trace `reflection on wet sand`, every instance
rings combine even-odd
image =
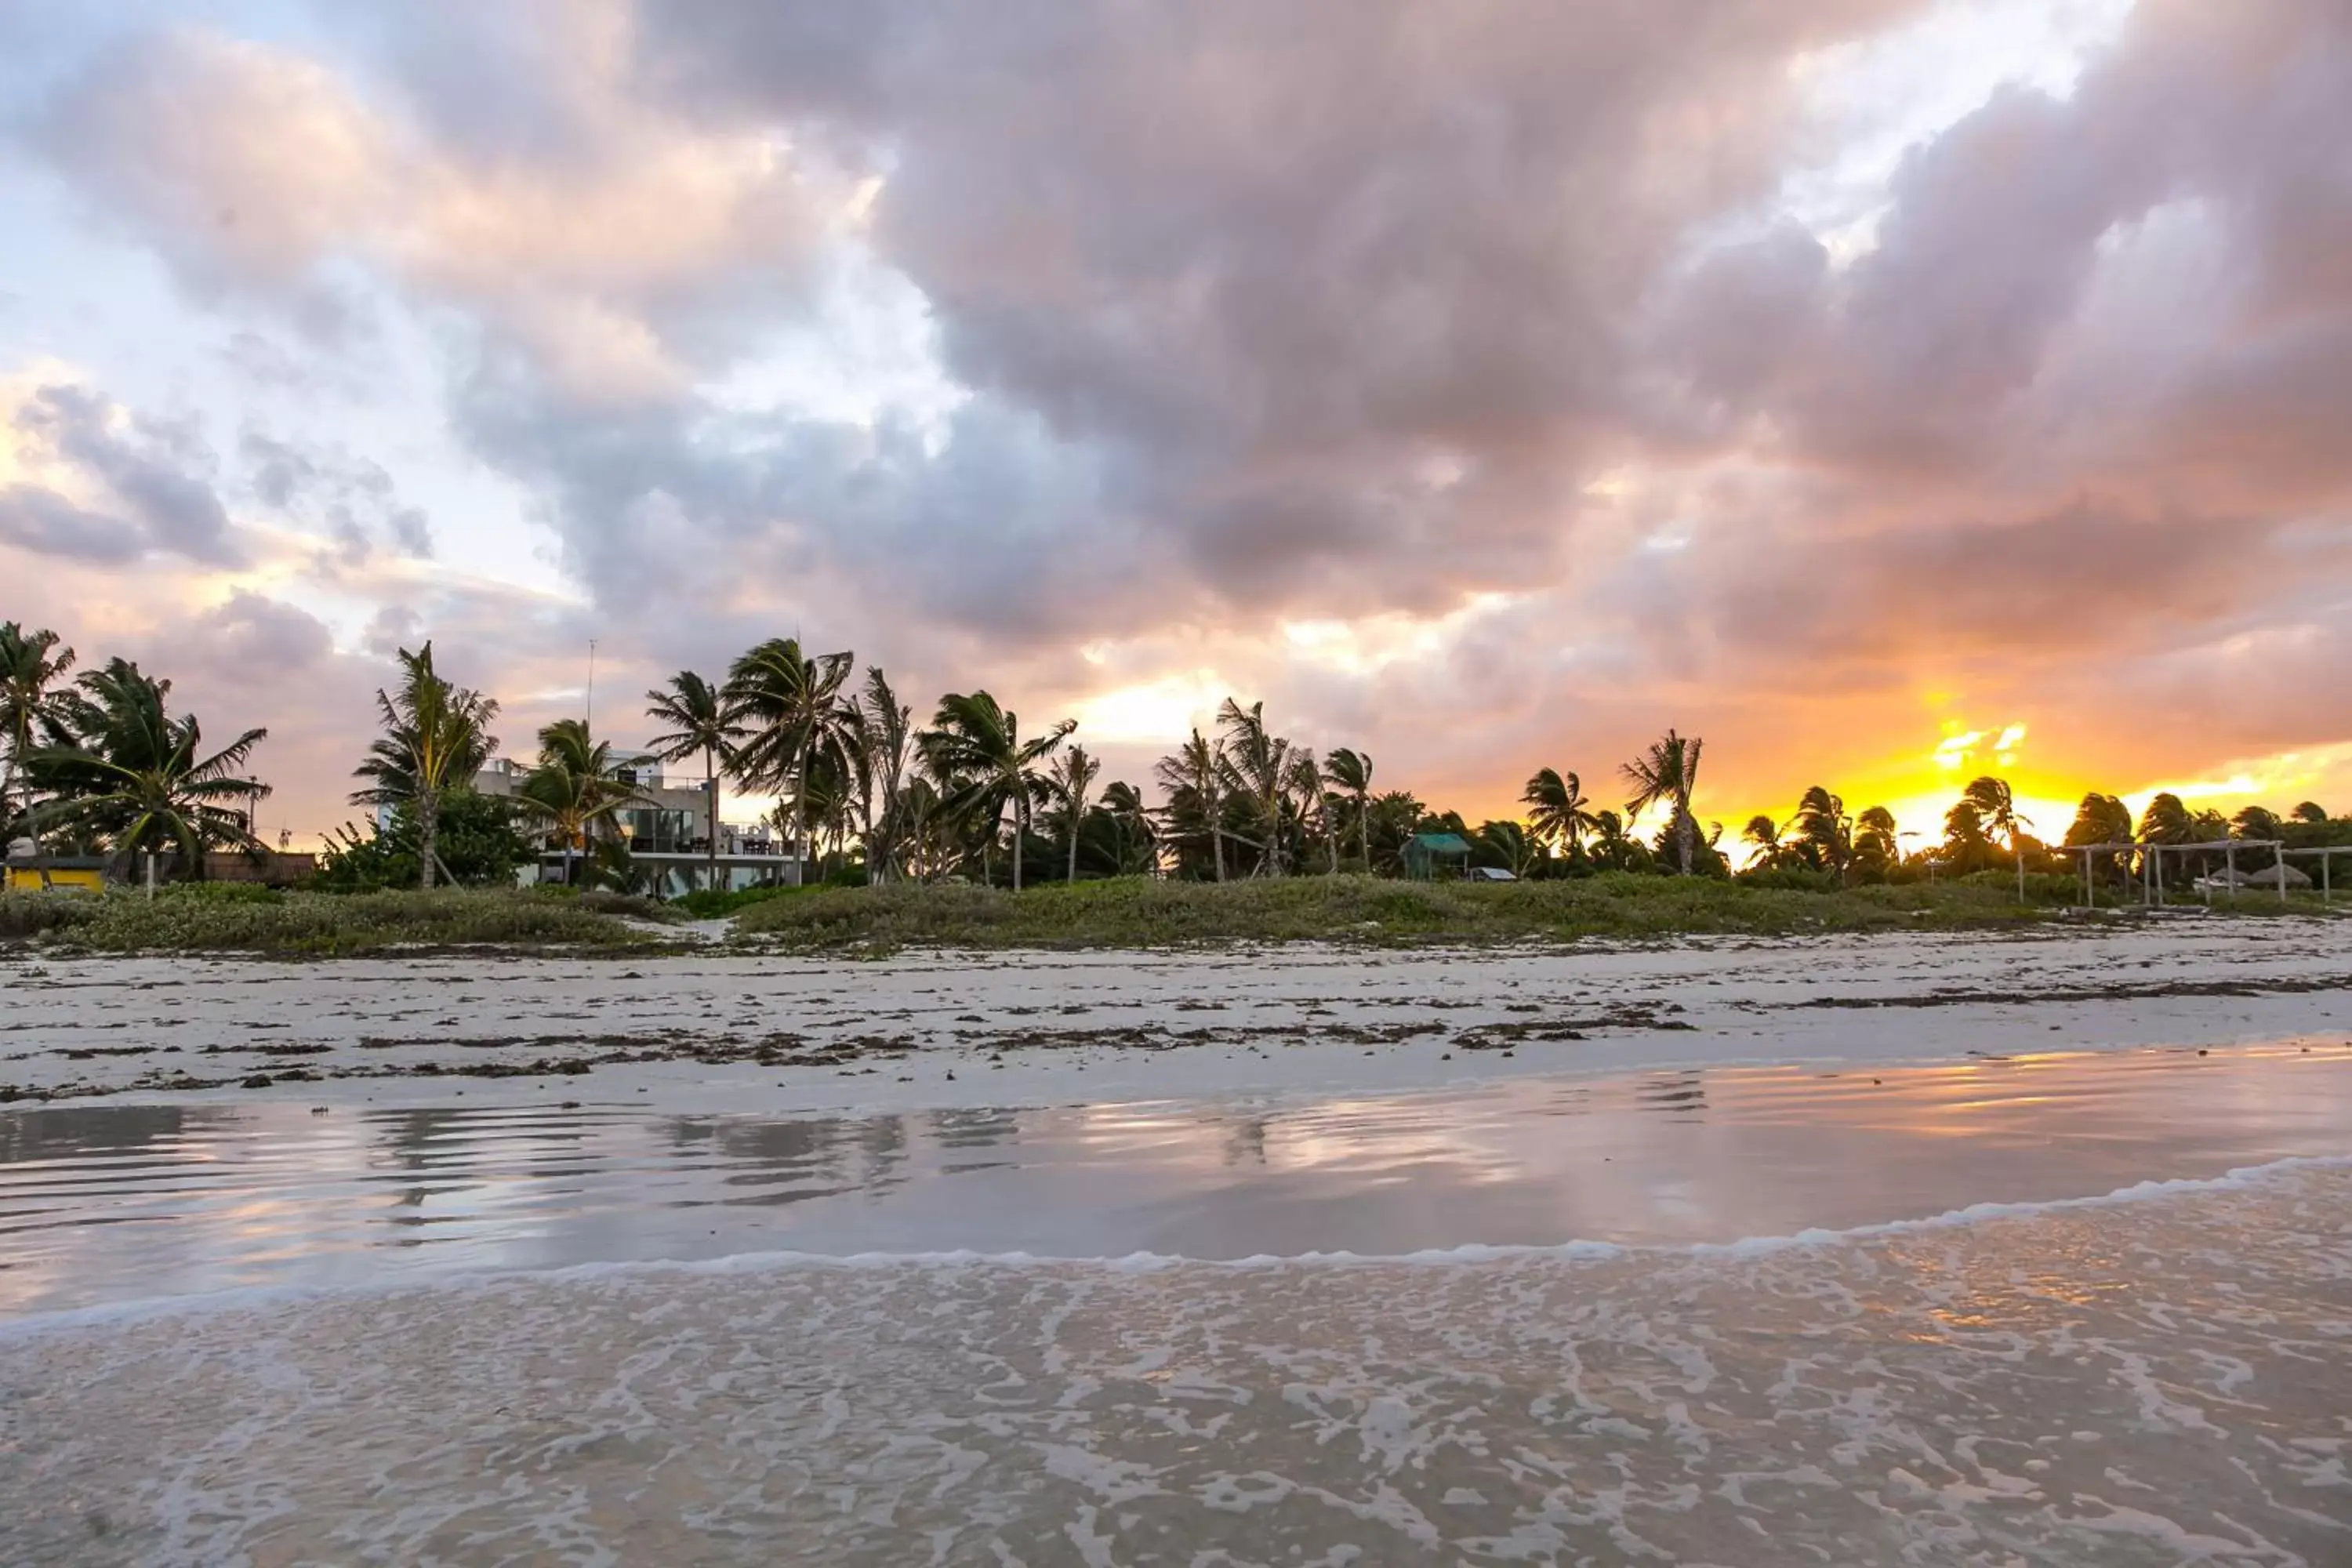
[[[797,1119],[663,1115],[635,1104],[401,1109],[103,1104],[0,1113],[0,1310],[26,1311],[244,1285],[353,1283],[408,1275],[791,1250],[1022,1252],[1063,1257],[1391,1254],[1470,1244],[1715,1241],[1927,1215],[1969,1204],[2074,1196],[2301,1154],[2352,1152],[2352,1049],[2334,1041],[2220,1051],[2056,1055],[1857,1073],[1778,1067],[1512,1081],[1480,1089],[1282,1104],[1149,1104]]]

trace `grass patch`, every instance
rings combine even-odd
[[[240,952],[285,955],[359,955],[416,948],[488,946],[530,949],[623,949],[661,940],[624,922],[620,916],[667,919],[660,904],[619,895],[534,889],[388,891],[352,895],[195,885],[164,888],[152,900],[137,889],[112,890],[98,896],[60,893],[0,894],[0,939],[37,941],[45,946],[107,952]]]
[[[1697,934],[1774,936],[1840,931],[2014,927],[2050,919],[2065,900],[2057,879],[2028,888],[2042,901],[2020,906],[2012,884],[1878,886],[1825,891],[1754,887],[1725,881],[1613,873],[1584,879],[1509,884],[1414,883],[1348,876],[1207,884],[1121,879],[1036,887],[1018,894],[965,884],[808,890],[804,896],[751,905],[737,916],[736,931],[792,949],[916,946],[1129,948],[1313,941],[1382,943],[1433,942],[1483,943],[1601,937],[1639,940]]]

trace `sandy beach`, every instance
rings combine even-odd
[[[1295,948],[1216,953],[920,954],[863,963],[711,955],[618,960],[472,958],[284,963],[227,959],[37,959],[0,968],[0,1095],[24,1101],[125,1094],[269,1094],[322,1101],[545,1097],[593,1078],[599,1093],[645,1091],[677,1107],[824,1110],[1021,1105],[1231,1093],[1375,1091],[1465,1083],[1518,1074],[1777,1061],[1903,1061],[2123,1045],[2206,1045],[2352,1030],[2352,923],[2195,918],[2045,935],[1686,942],[1663,947],[1397,952]]]

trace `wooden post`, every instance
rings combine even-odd
[[[2287,884],[2284,873],[2286,868],[2285,844],[2282,840],[2273,846],[2274,863],[2277,876],[2280,901],[2283,906],[2287,902]]]
[[[2238,884],[2235,871],[2234,852],[2234,843],[2225,847],[2225,870],[2228,878],[2231,896],[2234,899],[2238,891]],[[2210,902],[2209,890],[2208,904]]]

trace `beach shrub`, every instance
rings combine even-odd
[[[267,899],[221,895],[218,887],[174,886],[151,899],[138,889],[114,889],[101,895],[14,894],[0,896],[0,934],[93,952],[215,952],[290,955],[345,955],[459,946],[619,950],[660,940],[616,917],[661,913],[649,900],[588,897],[551,898],[519,889],[445,889],[345,894],[297,891]]]
[[[88,922],[98,915],[100,898],[89,892],[36,891],[0,891],[0,940],[17,941],[37,937]]]
[[[1877,886],[1826,890],[1759,887],[1718,879],[1608,871],[1582,878],[1502,885],[1315,876],[1215,884],[1130,878],[1041,885],[1018,893],[965,883],[815,889],[745,907],[737,914],[737,933],[792,948],[929,946],[1148,947],[1260,942],[1330,941],[1360,942],[1561,941],[1587,937],[1656,940],[1688,934],[1785,935],[1831,931],[2009,925],[2045,917],[2048,910],[2016,904],[2013,886]]]
[[[443,795],[436,824],[436,851],[443,864],[463,887],[511,888],[519,868],[535,858],[536,851],[519,828],[512,802],[469,789],[455,789]],[[329,837],[313,886],[320,890],[348,892],[417,888],[420,880],[420,834],[412,805],[403,804],[392,807],[386,825],[346,826]]]
[[[775,898],[813,893],[818,889],[786,886],[758,886],[739,889],[727,890],[698,889],[670,900],[669,909],[693,919],[705,920],[726,918],[751,906]]]

